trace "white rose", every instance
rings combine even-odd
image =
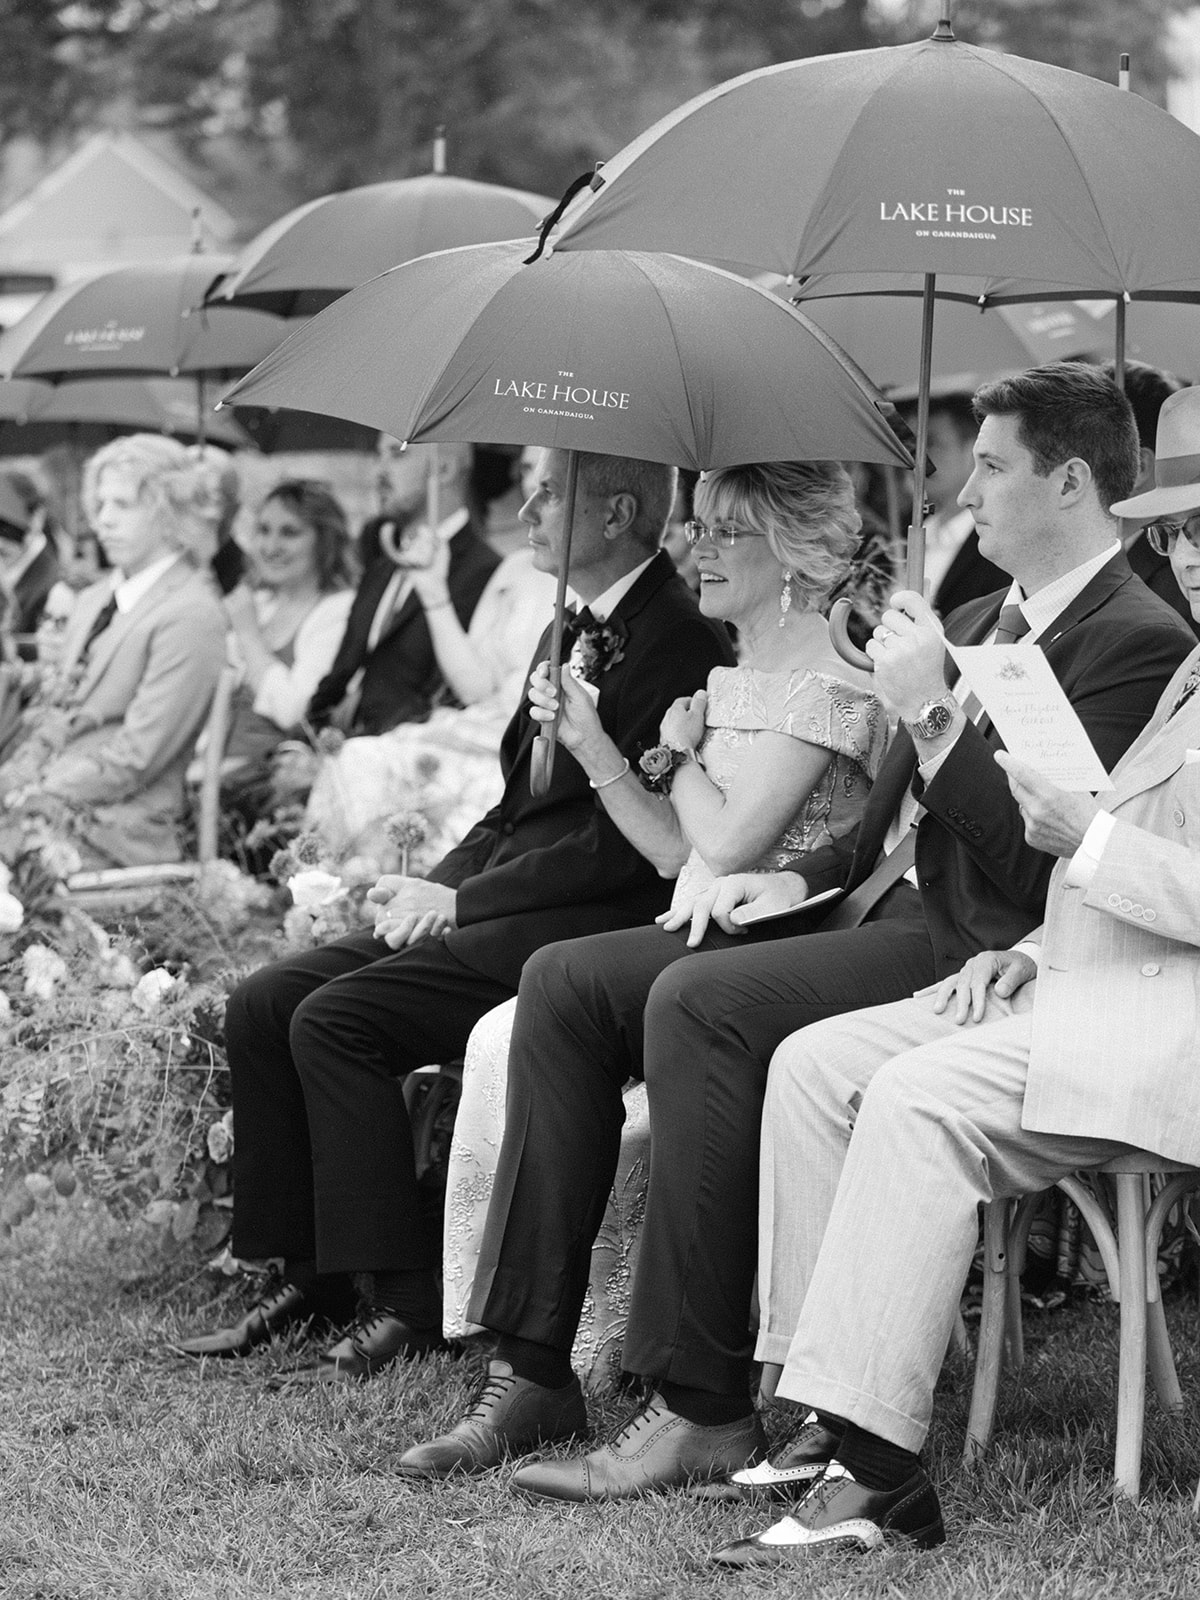
[[[62,957],[45,945],[38,944],[27,947],[22,956],[22,965],[25,976],[24,992],[44,1000],[52,998],[56,984],[67,976],[68,968]]]
[[[22,926],[24,918],[24,909],[22,903],[14,896],[6,890],[0,890],[0,934],[14,933]]]
[[[159,1008],[168,995],[175,987],[176,981],[172,974],[164,968],[158,967],[142,976],[134,987],[130,997],[133,1004],[145,1014],[150,1014]]]
[[[292,894],[295,906],[312,910],[331,905],[346,897],[347,889],[338,876],[318,869],[311,869],[298,873],[289,879],[287,886]]]

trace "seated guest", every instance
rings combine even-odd
[[[377,478],[382,513],[364,528],[360,540],[363,572],[334,663],[313,694],[307,714],[315,728],[333,722],[351,734],[378,735],[403,722],[423,720],[446,691],[446,682],[427,612],[413,584],[413,555],[420,556],[405,537],[409,526],[426,508],[428,479],[437,459],[440,525],[436,535],[449,549],[444,588],[462,630],[467,628],[485,585],[500,561],[468,511],[471,445],[417,445],[402,449],[399,441],[380,435]]]
[[[60,575],[60,566],[44,496],[26,473],[0,472],[0,602],[4,602],[0,624],[7,639],[14,641],[14,651],[24,660],[36,659],[36,645],[33,637],[39,625],[49,595]]]
[[[319,1381],[365,1378],[397,1358],[412,1358],[440,1345],[441,1216],[423,1209],[417,1189],[412,1134],[397,1083],[416,1067],[461,1057],[471,1029],[482,1014],[515,992],[525,958],[552,938],[640,924],[665,907],[664,880],[614,826],[579,764],[561,751],[546,792],[536,798],[529,787],[536,728],[524,704],[511,720],[500,751],[505,780],[502,799],[424,879],[387,876],[369,894],[377,909],[376,928],[268,966],[238,986],[227,1005],[226,1034],[236,1123],[234,1251],[243,1258],[283,1257],[284,1278],[234,1326],[184,1343],[186,1353],[239,1355],[290,1322],[311,1316],[332,1278],[361,1271],[372,1274],[373,1291],[353,1332],[326,1351],[315,1370]],[[657,464],[581,453],[568,578],[587,611],[574,620],[598,689],[597,714],[627,762],[653,741],[665,708],[733,655],[721,626],[700,615],[694,598],[658,546],[675,487],[675,470]],[[563,556],[567,454],[543,451],[536,487],[521,512],[539,570],[554,572]]]
[[[435,708],[424,721],[402,723],[380,735],[354,737],[321,765],[309,797],[305,825],[317,829],[333,849],[366,854],[387,864],[396,847],[388,841],[387,820],[404,809],[418,808],[427,826],[420,859],[433,863],[460,840],[475,818],[500,800],[504,783],[498,756],[503,733],[524,692],[530,655],[552,614],[556,580],[534,564],[534,552],[527,548],[507,554],[489,577],[468,626],[464,629],[448,593],[450,543],[421,527],[407,546],[412,590],[419,601],[443,678],[457,704]]]
[[[929,410],[927,451],[937,469],[927,480],[926,497],[929,513],[926,523],[925,591],[938,615],[945,616],[962,605],[1007,586],[1008,573],[981,553],[979,537],[969,508],[962,506],[959,495],[974,469],[972,449],[978,426],[969,393],[950,392],[932,397]],[[907,419],[915,427],[915,413],[907,412]]]
[[[845,665],[833,650],[823,612],[830,591],[841,583],[857,547],[860,522],[849,477],[837,463],[777,463],[730,468],[707,474],[698,486],[686,536],[697,563],[701,611],[735,628],[741,647],[739,666],[713,668],[705,689],[669,708],[659,730],[659,751],[687,751],[689,757],[644,787],[601,726],[588,694],[569,672],[564,673],[565,709],[559,738],[581,764],[615,824],[664,877],[676,877],[672,905],[687,903],[720,872],[774,868],[854,829],[886,743],[886,719],[865,675]],[[508,1038],[484,1054],[470,1051],[452,1149],[446,1204],[444,1332],[452,1338],[473,1330],[465,1315],[503,1127]],[[612,1316],[603,1290],[593,1300],[587,1340],[602,1347],[612,1341]],[[534,717],[552,716],[557,697],[541,674],[530,691]],[[589,1365],[595,1351],[576,1348]]]
[[[1155,485],[1155,441],[1159,415],[1165,399],[1185,386],[1171,374],[1138,361],[1127,361],[1123,388],[1132,406],[1138,431],[1140,467],[1134,490],[1135,496]],[[1145,529],[1134,519],[1122,519],[1122,538],[1126,556],[1133,571],[1157,594],[1177,611],[1197,631],[1187,599],[1181,592],[1172,572],[1170,562],[1150,544]],[[1110,362],[1103,368],[1111,377],[1115,366]]]
[[[293,479],[278,483],[264,499],[247,542],[250,572],[223,600],[232,632],[232,651],[242,675],[235,698],[222,769],[223,805],[235,805],[253,821],[266,808],[270,757],[280,740],[300,723],[316,685],[328,673],[342,636],[353,596],[349,533],[342,508],[326,486],[309,480]]]
[[[0,774],[0,794],[34,790],[81,842],[88,866],[128,865],[179,860],[184,773],[225,659],[225,624],[219,602],[197,568],[207,557],[215,521],[214,474],[182,445],[162,436],[136,433],[105,446],[86,463],[83,484],[83,506],[114,570],[80,594],[63,637],[62,654],[46,703],[32,705]]]
[[[222,595],[229,595],[242,579],[245,568],[245,556],[234,535],[234,526],[240,506],[241,486],[238,469],[234,458],[223,448],[210,444],[196,447],[198,455],[213,468],[217,476],[218,519],[214,532],[214,547],[209,559],[209,567]]]
[[[974,471],[963,490],[987,556],[1012,569],[1012,588],[954,613],[944,634],[923,597],[901,590],[870,641],[877,693],[903,725],[889,748],[854,840],[835,840],[775,873],[726,876],[696,899],[688,944],[686,904],[656,927],[549,946],[530,958],[521,979],[509,1066],[509,1111],[470,1318],[500,1335],[486,1390],[450,1434],[404,1453],[401,1471],[428,1476],[487,1468],[540,1440],[574,1435],[583,1402],[569,1362],[590,1256],[619,1150],[623,1082],[645,1076],[654,1156],[624,1348],[624,1367],[653,1380],[654,1396],[611,1444],[585,1457],[523,1466],[513,1481],[525,1493],[563,1499],[619,1498],[728,1472],[754,1458],[765,1442],[749,1398],[760,1118],[768,1063],[778,1042],[810,1021],[906,996],[954,971],[974,952],[1019,938],[1041,913],[1052,860],[1025,841],[1020,811],[993,756],[999,737],[980,709],[947,690],[945,639],[973,644],[1022,636],[1039,643],[1105,765],[1112,765],[1136,735],[1192,640],[1181,619],[1128,571],[1109,506],[1126,495],[1137,472],[1136,432],[1127,400],[1097,368],[1058,362],[981,389]],[[851,890],[830,915],[749,927],[726,910],[744,896],[767,910],[794,911],[814,893],[843,885]]]
[[[1200,859],[1184,825],[1196,795],[1190,755],[1200,744],[1200,649],[1174,674],[1141,737],[1113,770],[1114,788],[1100,798],[1062,791],[1004,753],[998,753],[1031,844],[1056,859],[1043,926],[1014,948],[986,951],[935,988],[894,1004],[814,1024],[780,1044],[772,1060],[763,1120],[760,1356],[785,1365],[777,1394],[816,1412],[807,1465],[812,1488],[780,1523],[718,1551],[716,1561],[739,1566],[810,1560],[816,1545],[876,1545],[885,1530],[928,1546],[945,1537],[936,1492],[918,1457],[928,1428],[936,1383],[975,1246],[979,1204],[1038,1191],[1071,1172],[1138,1149],[1191,1165],[1200,1163],[1195,1071],[1196,995],[1200,972]],[[1158,433],[1159,486],[1112,507],[1122,517],[1146,519],[1200,621],[1200,395],[1187,389],[1164,402]]]

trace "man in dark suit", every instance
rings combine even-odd
[[[2,621],[7,633],[19,637],[18,651],[23,659],[36,659],[36,649],[28,637],[36,631],[48,596],[60,574],[58,555],[46,526],[47,517],[43,498],[34,483],[23,473],[0,473],[0,596],[8,602]]]
[[[958,969],[976,950],[1012,944],[1041,916],[1052,860],[1026,843],[1018,807],[992,757],[999,737],[947,688],[943,635],[923,598],[901,591],[870,642],[879,693],[902,724],[873,790],[857,836],[800,859],[789,872],[724,879],[699,898],[691,942],[698,943],[710,912],[721,925],[693,960],[674,929],[684,922],[542,949],[526,966],[512,1035],[507,1125],[470,1316],[500,1334],[489,1390],[451,1434],[406,1452],[400,1470],[428,1476],[483,1468],[562,1431],[576,1393],[569,1360],[594,1235],[617,1161],[623,1080],[640,1072],[647,1083],[654,1155],[624,1350],[624,1366],[655,1381],[654,1397],[611,1445],[585,1458],[522,1467],[514,1485],[533,1495],[570,1499],[615,1498],[727,1472],[762,1449],[763,1436],[749,1401],[750,1305],[756,1255],[758,1132],[768,1062],[779,1041],[811,1021],[902,997]],[[962,502],[973,512],[984,554],[1013,572],[1013,588],[953,614],[946,635],[968,644],[1027,635],[1040,644],[1107,767],[1137,735],[1191,640],[1180,619],[1130,574],[1108,506],[1128,492],[1136,471],[1136,434],[1127,400],[1099,370],[1062,362],[986,386],[975,398],[981,425]],[[845,885],[851,892],[813,932],[734,947],[745,925],[729,912],[741,899],[787,913],[820,889]]]
[[[515,993],[525,958],[547,941],[641,924],[666,907],[669,886],[617,831],[575,761],[559,759],[547,792],[535,799],[530,788],[531,753],[537,730],[525,701],[509,725],[500,751],[506,784],[501,801],[425,879],[387,877],[370,894],[378,908],[376,929],[270,965],[244,982],[230,998],[225,1025],[236,1123],[234,1251],[247,1258],[284,1257],[284,1279],[234,1327],[184,1343],[187,1354],[237,1354],[316,1307],[320,1276],[370,1272],[375,1290],[354,1331],[325,1354],[316,1371],[331,1380],[366,1377],[392,1359],[419,1354],[440,1343],[441,1219],[422,1213],[400,1080],[417,1066],[461,1057],[471,1028],[484,1012]],[[701,617],[694,598],[658,545],[674,497],[675,471],[652,463],[582,455],[569,564],[570,583],[587,611],[574,626],[592,641],[600,719],[630,761],[655,740],[663,711],[734,656],[722,627]],[[562,553],[566,454],[547,450],[522,513],[538,568],[555,572]]]
[[[425,511],[429,476],[437,459],[439,534],[449,541],[450,563],[447,581],[451,601],[464,630],[499,557],[482,538],[482,528],[469,511],[468,495],[473,447],[460,444],[410,446],[402,450],[399,441],[380,435],[377,477],[382,513],[365,526],[360,537],[364,569],[334,663],[314,693],[308,709],[308,721],[319,727],[335,719],[351,735],[378,735],[404,722],[424,720],[445,688],[421,602],[410,581],[405,556],[405,529]]]

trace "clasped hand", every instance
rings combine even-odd
[[[698,947],[712,921],[729,934],[745,933],[744,922],[767,913],[782,913],[799,907],[808,896],[806,881],[796,873],[782,871],[775,873],[741,873],[719,877],[691,901],[673,908],[657,917],[656,922],[668,932],[675,931],[690,923],[687,943],[689,948]]]
[[[456,926],[456,895],[454,889],[419,878],[396,875],[384,875],[365,897],[376,906],[374,934],[393,950],[416,944],[425,938],[440,937]]]

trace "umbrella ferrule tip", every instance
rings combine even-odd
[[[935,32],[932,36],[933,41],[946,42],[957,42],[953,29],[949,5],[944,8],[944,13],[940,18]]]

